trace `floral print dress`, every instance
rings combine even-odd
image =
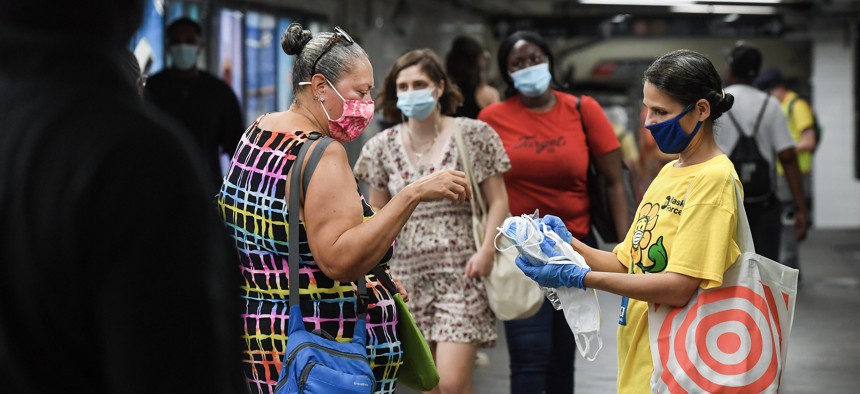
[[[410,308],[419,327],[430,342],[449,342],[474,344],[482,347],[493,346],[497,337],[493,313],[489,307],[483,280],[479,278],[466,278],[464,274],[467,261],[478,251],[472,235],[472,213],[470,204],[456,204],[446,200],[420,203],[397,238],[397,251],[390,263],[392,277],[399,278],[410,294]],[[411,183],[436,171],[447,169],[462,170],[456,142],[452,135],[445,143],[440,161],[418,168],[409,160],[403,140],[406,126],[402,124],[382,131],[367,142],[354,168],[355,176],[375,188],[389,192],[393,197]],[[472,170],[477,182],[510,169],[510,162],[500,139],[496,132],[484,122],[465,118],[455,118],[456,125],[462,133],[472,161]]]

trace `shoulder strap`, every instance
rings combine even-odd
[[[732,176],[729,176],[735,191],[736,198],[737,214],[736,218],[737,224],[736,228],[738,245],[741,253],[750,252],[755,254],[755,249],[751,231],[740,190]]]
[[[757,117],[752,136],[755,136],[758,130],[761,123],[761,121],[765,112],[770,96],[766,94],[764,101],[760,110]]]
[[[746,135],[743,131],[743,129],[740,125],[736,120],[731,112],[729,111],[730,112],[726,112],[730,120],[738,131],[740,139],[741,138],[746,137]]]
[[[581,109],[581,105],[580,96],[574,96],[576,101],[576,108],[579,114],[580,118],[581,125],[583,132],[586,136],[586,144],[587,142],[587,129],[585,125],[584,117],[584,113]]]
[[[797,101],[800,97],[796,95],[789,101],[787,113],[789,117],[791,116],[793,109],[794,106]]]
[[[323,152],[333,140],[318,134],[311,134],[301,148],[294,162],[290,178],[289,213],[288,257],[289,267],[289,306],[298,305],[299,301],[299,227],[298,223],[299,219],[300,196],[307,187]],[[366,314],[366,304],[367,292],[364,278],[361,278],[356,285],[358,294],[360,299],[357,318],[364,319]],[[308,160],[307,165],[303,168],[304,159],[314,140],[322,138]],[[300,181],[303,174],[304,182]]]
[[[768,103],[770,96],[765,96],[765,99],[759,112],[754,126],[753,133],[748,137],[752,138],[756,135]],[[726,113],[731,121],[737,129],[741,137],[746,137],[746,135],[743,131],[743,129],[737,121],[733,115],[731,111]]]
[[[309,183],[318,163],[327,147],[333,140],[332,138],[323,137],[314,149],[308,161],[307,165],[304,169],[302,190],[305,191],[308,189]]]
[[[480,212],[482,218],[487,216],[486,207],[480,187],[475,178],[471,168],[471,159],[462,134],[462,127],[458,124],[453,133],[460,155],[461,166],[466,174],[472,187],[473,198],[470,201],[471,207],[473,212]]]

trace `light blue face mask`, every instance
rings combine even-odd
[[[552,78],[548,63],[541,63],[536,65],[522,69],[510,74],[514,83],[514,87],[522,94],[529,97],[537,97],[547,91]]]
[[[169,52],[172,58],[173,66],[179,70],[186,71],[191,69],[196,64],[198,55],[199,48],[197,45],[187,44],[177,44],[169,47]]]
[[[432,95],[436,88],[427,88],[427,89],[399,92],[397,94],[398,100],[396,106],[406,117],[417,120],[422,120],[428,117],[436,106],[436,98]]]

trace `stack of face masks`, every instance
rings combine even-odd
[[[494,240],[494,245],[499,250],[504,252],[512,248],[516,248],[521,256],[527,259],[533,265],[544,265],[547,261],[547,256],[541,252],[541,245],[544,241],[545,237],[538,222],[531,219],[539,216],[537,211],[531,215],[522,215],[522,217],[510,217],[505,223],[509,224],[499,229],[499,233]],[[541,287],[550,302],[555,310],[562,310],[562,305],[555,288],[551,288]],[[504,233],[505,237],[498,237],[503,233],[502,228],[505,228]]]
[[[534,265],[547,264],[575,264],[587,268],[584,258],[551,229],[537,220],[538,213],[507,218],[498,229],[499,233],[495,240],[497,249],[503,251],[515,247],[521,255]],[[597,295],[594,289],[561,288],[553,289],[567,321],[575,337],[577,347],[581,355],[589,361],[594,361],[604,345],[600,336],[601,315]],[[548,238],[556,243],[552,248],[558,254],[550,258],[541,248],[541,244]],[[552,299],[548,293],[548,298]]]

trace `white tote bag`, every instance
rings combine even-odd
[[[483,279],[490,308],[498,319],[504,321],[527,318],[537,314],[544,300],[544,293],[536,283],[524,275],[522,271],[515,265],[516,254],[508,254],[497,250],[494,256],[494,264],[490,275]],[[471,162],[468,151],[463,139],[460,128],[453,133],[460,153],[461,166],[468,177],[473,190],[473,197],[470,201],[472,207],[473,235],[478,249],[482,244],[486,227],[487,209],[479,185],[474,178],[471,168]]]
[[[756,254],[747,218],[737,186],[735,187],[738,204],[737,236],[741,253],[735,262],[725,273],[721,287],[705,290],[700,288],[687,305],[681,308],[659,305],[649,308],[649,335],[654,371],[651,380],[651,392],[659,393],[777,393],[785,364],[796,299],[798,271]]]

